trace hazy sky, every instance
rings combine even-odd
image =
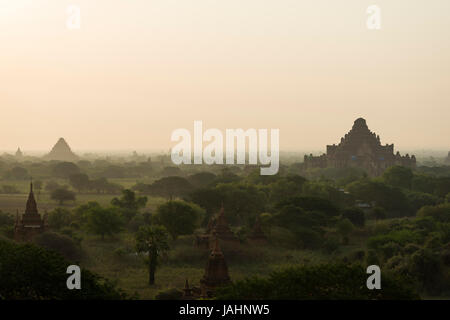
[[[171,132],[179,127],[193,130],[193,120],[202,120],[205,128],[279,128],[281,150],[324,149],[326,144],[338,143],[357,117],[366,117],[369,128],[380,135],[382,143],[394,143],[397,150],[416,148],[450,149],[450,0],[316,0],[312,1],[284,0],[0,0],[0,150],[13,150],[19,146],[25,151],[50,149],[59,137],[65,137],[74,150],[98,149],[168,149],[175,144],[170,141]],[[366,29],[366,9],[373,3],[382,9],[382,29],[375,31]],[[70,3],[81,7],[81,30],[68,30],[66,8]]]

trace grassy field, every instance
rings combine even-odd
[[[23,213],[30,188],[30,182],[26,180],[0,180],[0,186],[8,185],[16,187],[20,193],[14,194],[4,194],[0,193],[0,210],[14,215],[17,209],[19,213]],[[71,201],[67,202],[62,206],[70,209],[91,201],[99,202],[102,205],[108,205],[114,197],[119,197],[121,194],[82,194],[76,193],[76,201]],[[58,207],[62,207],[58,203],[50,198],[50,194],[44,191],[34,190],[35,195],[39,209],[42,213],[46,211],[50,211]],[[150,211],[155,210],[157,206],[165,201],[165,198],[153,197],[148,197],[146,209]],[[111,179],[110,181],[121,185],[125,188],[130,188],[136,183],[136,179]],[[55,180],[62,185],[67,184],[67,180]]]
[[[137,293],[141,299],[153,299],[158,292],[175,288],[182,289],[187,278],[192,285],[199,286],[199,282],[203,275],[209,254],[208,250],[194,247],[192,236],[181,237],[170,243],[171,249],[166,257],[163,257],[161,263],[156,272],[156,283],[152,286],[148,286],[148,271],[142,257],[134,254],[134,240],[131,234],[124,232],[113,238],[102,240],[97,236],[83,235],[82,247],[84,254],[80,262],[81,265],[114,281],[129,294]],[[223,247],[224,253],[232,280],[237,280],[257,275],[264,276],[276,269],[296,264],[311,263],[326,261],[326,257],[316,252],[301,250],[292,250],[269,246],[260,247],[243,244],[234,248]],[[129,254],[118,254],[118,248],[130,250]]]

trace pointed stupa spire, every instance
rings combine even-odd
[[[212,253],[213,254],[222,254],[219,244],[219,240],[218,237],[215,237],[214,246]]]
[[[365,119],[363,118],[359,118],[355,120],[353,125],[353,129],[368,129],[368,127]]]
[[[185,286],[183,290],[183,299],[192,299],[193,297],[193,289],[190,288],[189,283],[187,277],[185,281]]]
[[[211,295],[215,288],[221,286],[229,284],[231,281],[229,276],[227,264],[225,260],[224,256],[219,246],[218,238],[216,237],[214,247],[209,257],[205,270],[205,274],[201,280],[202,292],[207,296]]]
[[[229,225],[225,217],[225,214],[223,204],[217,216],[214,227],[212,231],[212,234],[214,234],[222,240],[233,241],[237,241],[237,238],[236,238],[231,230]]]
[[[26,205],[25,212],[19,220],[19,215],[17,210],[16,217],[16,221],[14,237],[15,241],[28,241],[38,234],[44,232],[46,228],[46,226],[38,211],[36,201],[34,197],[33,188],[33,183],[31,179],[30,184],[30,190]]]
[[[31,179],[30,184],[30,190],[28,198],[26,205],[25,215],[39,215],[38,213],[37,206],[33,191],[33,183]]]
[[[23,156],[23,152],[21,150],[19,146],[15,154],[16,157],[22,157]]]

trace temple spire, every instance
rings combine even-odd
[[[39,215],[38,213],[36,201],[34,197],[33,188],[33,183],[31,178],[30,185],[30,190],[28,198],[26,205],[25,215]]]
[[[222,206],[217,216],[212,233],[214,235],[222,240],[229,241],[238,241],[231,230],[225,216],[224,209],[224,207]]]
[[[211,253],[216,254],[221,253],[221,250],[219,244],[219,240],[217,236],[216,235],[214,246],[213,252]]]
[[[47,227],[47,216],[42,219],[38,211],[37,204],[33,192],[33,183],[31,179],[30,184],[30,190],[26,204],[25,212],[20,218],[17,210],[16,217],[16,222],[15,226],[14,239],[17,241],[30,241],[35,236],[45,231]]]

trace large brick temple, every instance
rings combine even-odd
[[[414,155],[410,156],[408,154],[401,156],[399,152],[394,155],[394,144],[381,145],[379,136],[369,130],[365,119],[359,118],[354,121],[352,129],[342,138],[339,144],[327,145],[327,153],[320,156],[305,155],[303,169],[314,168],[323,168],[332,167],[337,168],[358,167],[364,169],[366,173],[372,176],[377,176],[382,174],[387,167],[398,165],[414,168],[416,165],[416,159]]]

